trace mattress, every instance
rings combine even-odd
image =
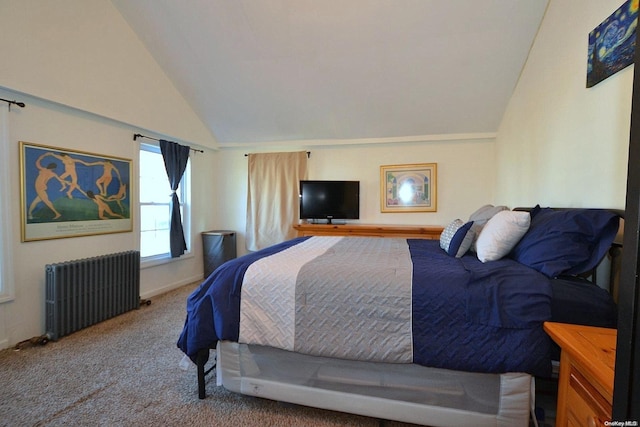
[[[556,322],[598,327],[617,328],[617,305],[608,291],[597,286],[586,279],[573,276],[561,276],[550,281],[552,290],[551,311],[551,321]],[[551,357],[553,361],[560,361],[560,347],[553,341],[551,347]]]
[[[617,306],[609,292],[580,277],[561,277],[550,280],[552,289],[551,312],[551,322],[567,323],[598,327],[613,328],[617,327]]]
[[[354,361],[306,355],[264,346],[242,344],[222,340],[217,347],[217,382],[228,390],[247,395],[291,403],[391,420],[434,426],[527,426],[534,393],[534,380],[529,374],[521,373],[486,374],[425,367],[420,365]]]

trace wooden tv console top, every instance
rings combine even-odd
[[[349,236],[372,237],[391,237],[408,238],[431,239],[439,239],[443,230],[442,226],[397,225],[375,224],[305,224],[294,224],[293,228],[297,230],[299,237],[306,236]]]

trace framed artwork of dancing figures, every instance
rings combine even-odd
[[[42,240],[132,231],[131,204],[131,160],[127,159],[96,154],[25,142],[20,142],[21,228],[22,241]]]

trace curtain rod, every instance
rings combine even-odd
[[[136,141],[138,137],[145,138],[157,141],[161,141],[159,139],[147,136],[138,133],[133,135],[133,140]],[[204,153],[204,151],[202,150],[200,150],[189,147],[190,149],[191,150],[197,152]]]
[[[311,152],[309,151],[306,152],[308,159],[310,156]],[[244,156],[247,157],[250,155],[245,153]]]
[[[11,104],[17,105],[19,107],[23,108],[25,107],[25,103],[16,101],[14,100],[9,100],[0,98],[0,101],[3,101],[8,103],[9,112],[11,108]]]

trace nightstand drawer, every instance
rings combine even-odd
[[[571,370],[567,395],[567,417],[568,425],[579,427],[585,426],[592,427],[600,427],[605,425],[604,423],[609,420],[612,412],[612,407],[598,391],[578,371],[575,366],[571,366]]]

